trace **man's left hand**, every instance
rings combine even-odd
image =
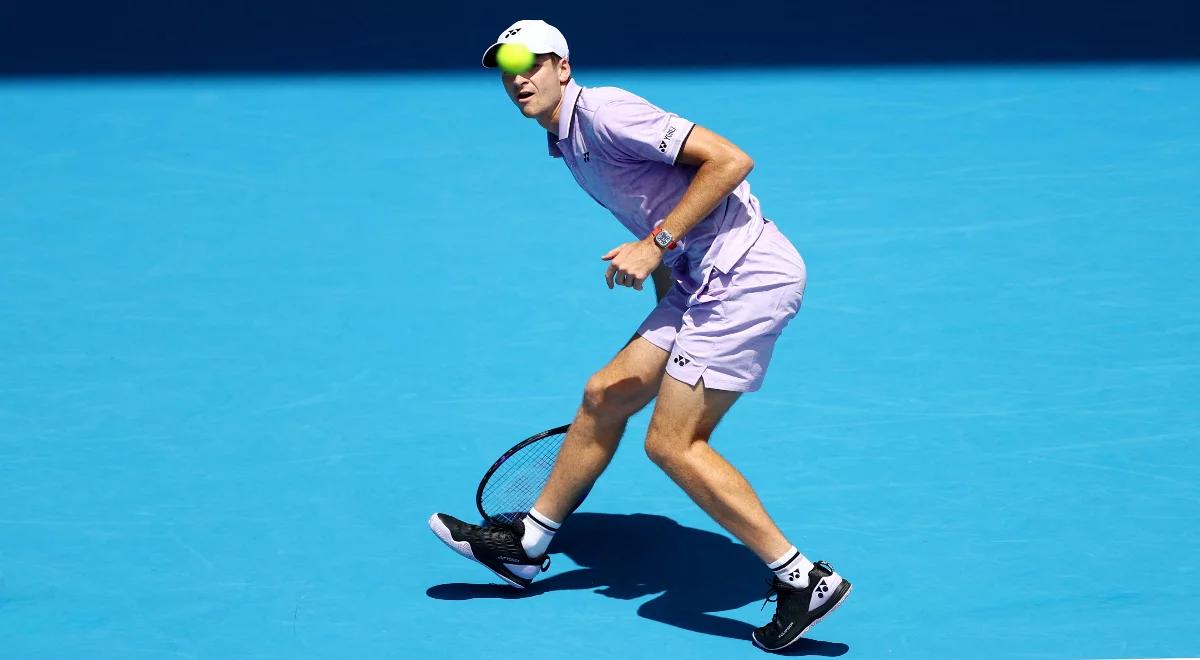
[[[621,244],[601,257],[610,263],[605,276],[609,289],[613,288],[615,284],[641,290],[644,280],[662,263],[663,251],[649,239]]]

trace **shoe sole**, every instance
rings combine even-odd
[[[449,530],[434,513],[428,521],[429,526],[436,536],[446,545],[460,555],[482,566],[511,586],[518,589],[523,589],[526,587],[514,581],[481,562],[475,557],[469,543],[464,541],[458,541],[454,540]]]
[[[787,648],[801,639],[805,633],[826,617],[834,612],[843,604],[850,594],[852,590],[852,584],[848,581],[843,580],[836,593],[840,594],[840,598],[823,614],[819,617],[815,619],[807,626],[796,634],[793,639],[779,647],[771,648],[766,647],[759,643],[756,637],[752,633],[751,637],[752,643],[757,647],[765,651],[772,652],[777,652]]]

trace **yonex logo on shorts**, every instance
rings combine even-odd
[[[690,363],[689,359],[682,356],[682,355],[678,355],[674,357],[674,363],[680,366],[685,366]]]

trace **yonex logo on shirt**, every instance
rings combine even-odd
[[[676,131],[675,127],[670,127],[661,140],[659,145],[659,149],[661,153],[666,153],[668,147],[668,143],[673,137]]]

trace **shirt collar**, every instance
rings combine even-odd
[[[560,107],[560,114],[558,122],[558,135],[547,132],[549,152],[552,157],[561,157],[562,153],[558,146],[558,142],[568,139],[573,122],[576,105],[583,88],[572,79],[568,83],[563,92],[563,98]]]

